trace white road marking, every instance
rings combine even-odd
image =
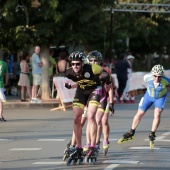
[[[153,147],[154,148],[146,147],[131,147],[128,149],[134,149],[138,150],[143,149],[157,149],[157,150],[161,148]]]
[[[161,135],[166,136],[170,135],[170,132],[168,132],[164,133]]]
[[[47,164],[50,165],[48,164],[55,165],[59,165],[66,164],[66,162],[36,162],[32,164],[42,165],[46,165]]]
[[[2,141],[12,141],[12,139],[0,139],[0,143]]]
[[[168,142],[170,142],[170,140],[166,139],[168,140],[164,139],[160,139],[158,140],[156,139],[155,141]],[[147,139],[145,139],[145,141],[150,141]]]
[[[65,141],[67,139],[39,139],[36,141]]]
[[[136,161],[124,160],[108,160],[104,161],[101,163],[106,163],[109,164],[107,163],[114,164],[138,164],[139,162],[140,161]]]
[[[118,164],[112,164],[108,166],[103,170],[111,170],[117,167],[118,166],[120,165]]]
[[[9,150],[13,151],[28,151],[41,150],[43,148],[14,148]]]

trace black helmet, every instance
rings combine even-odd
[[[83,52],[75,51],[77,52],[74,52],[70,55],[68,59],[71,61],[84,61],[86,56],[85,55]]]

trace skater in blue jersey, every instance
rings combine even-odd
[[[123,135],[123,136],[118,142],[119,144],[125,141],[128,141],[133,139],[134,137],[135,131],[140,122],[142,118],[145,114],[148,109],[154,104],[155,109],[154,110],[154,117],[152,125],[151,132],[149,133],[150,147],[152,147],[154,146],[155,134],[156,131],[160,123],[161,119],[161,114],[164,108],[166,102],[167,94],[167,88],[166,88],[170,83],[170,78],[166,77],[164,74],[164,70],[163,66],[159,65],[156,65],[152,68],[151,73],[144,75],[144,80],[147,84],[147,90],[145,94],[141,99],[139,105],[138,110],[135,116],[134,117],[131,130],[127,133]]]

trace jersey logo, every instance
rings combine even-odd
[[[90,73],[88,72],[87,71],[84,75],[84,77],[89,78],[90,77]]]

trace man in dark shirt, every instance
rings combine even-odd
[[[123,103],[123,92],[126,86],[126,83],[128,79],[128,74],[127,69],[131,67],[129,63],[126,59],[124,53],[119,54],[117,55],[118,59],[118,60],[115,64],[115,68],[117,76],[118,82],[118,95],[120,103]]]

